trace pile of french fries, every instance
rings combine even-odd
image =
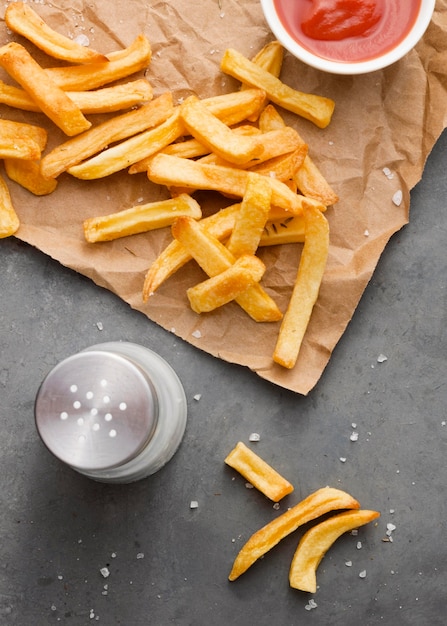
[[[277,107],[290,111],[324,129],[330,122],[335,103],[328,98],[294,90],[279,79],[284,51],[276,40],[267,45],[251,60],[231,48],[224,52],[220,70],[242,83],[237,91],[205,99],[192,96],[175,105],[170,91],[155,97],[147,78],[128,79],[149,66],[152,47],[142,34],[127,48],[105,55],[57,33],[24,2],[9,4],[4,18],[8,27],[45,52],[51,58],[71,64],[43,69],[24,45],[13,41],[0,47],[0,65],[19,86],[0,83],[0,103],[22,110],[43,112],[68,138],[45,154],[47,131],[37,126],[0,119],[0,153],[8,177],[38,196],[54,192],[63,173],[85,180],[100,179],[126,169],[130,175],[145,173],[151,182],[167,187],[169,199],[131,207],[111,215],[92,217],[82,224],[87,243],[100,242],[171,226],[173,240],[149,268],[141,292],[145,302],[166,280],[193,258],[209,277],[186,291],[191,308],[201,315],[234,301],[256,322],[281,322],[272,359],[289,370],[295,365],[320,287],[328,256],[329,230],[325,210],[339,199],[308,153],[308,146],[296,130],[285,123]],[[266,267],[258,255],[259,247],[295,242],[304,243],[288,308],[284,314],[261,284]],[[4,180],[0,179],[0,237],[16,233],[20,223]],[[197,190],[215,192],[236,202],[205,218],[194,195]],[[107,120],[96,124],[86,117],[99,113],[111,113]]]
[[[337,513],[317,523],[304,533],[299,542],[293,557],[289,572],[289,583],[291,587],[306,592],[315,593],[317,589],[316,573],[319,564],[328,550],[341,535],[374,521],[380,516],[379,511],[360,509],[360,503],[347,492],[330,487],[324,487],[314,492],[254,533],[243,546],[237,555],[229,575],[229,580],[234,581],[244,573],[258,560],[277,545],[283,539],[304,525],[337,510]],[[263,494],[276,502],[293,492],[293,485],[260,457],[240,441],[225,458],[225,463],[234,469]]]

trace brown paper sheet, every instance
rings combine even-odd
[[[427,157],[447,123],[447,0],[438,0],[433,20],[422,42],[406,58],[383,71],[355,77],[329,75],[307,67],[286,53],[281,79],[295,88],[333,98],[337,105],[330,127],[322,131],[306,121],[286,114],[287,122],[297,128],[310,145],[310,153],[341,198],[327,213],[331,230],[331,248],[324,281],[296,367],[289,371],[273,363],[271,357],[280,324],[256,324],[234,303],[211,314],[198,316],[189,309],[184,289],[203,277],[192,262],[169,280],[144,304],[140,293],[147,268],[171,238],[169,230],[129,237],[111,243],[87,245],[83,239],[82,220],[164,197],[165,190],[149,183],[144,174],[131,176],[125,172],[94,182],[80,181],[63,174],[53,195],[38,198],[9,182],[11,194],[22,224],[16,236],[108,289],[162,327],[216,357],[245,366],[271,382],[304,395],[316,385],[355,310],[383,250],[392,235],[409,221],[409,191],[421,178]],[[233,47],[250,58],[273,37],[264,20],[258,0],[132,0],[111,2],[107,0],[54,0],[50,3],[35,2],[35,10],[57,30],[69,36],[87,35],[91,46],[105,53],[125,47],[142,31],[149,37],[154,54],[147,74],[156,95],[168,90],[179,100],[192,93],[205,97],[237,89],[237,82],[221,73],[218,65],[225,48]],[[264,285],[284,312],[299,260],[299,245],[265,250],[262,255],[268,267],[264,280]],[[65,139],[43,116],[8,109],[0,104],[1,117],[43,124],[50,132],[49,148]],[[1,20],[0,44],[14,39]],[[213,208],[216,198],[202,195],[204,212]],[[393,195],[401,189],[404,198],[398,207],[393,201]],[[150,327],[141,343],[150,344]],[[8,3],[2,3],[1,18]]]

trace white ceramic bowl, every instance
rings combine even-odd
[[[276,38],[291,54],[311,67],[330,73],[348,75],[368,73],[385,68],[405,56],[418,42],[425,32],[431,20],[435,6],[437,0],[422,0],[418,16],[413,26],[406,36],[396,47],[381,55],[369,60],[354,62],[343,62],[326,59],[311,52],[290,35],[280,19],[276,10],[274,0],[260,0],[266,21]]]

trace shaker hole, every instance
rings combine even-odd
[[[84,424],[84,419],[81,417],[77,419],[77,423],[79,426],[83,426]]]
[[[109,420],[110,422],[113,418],[112,414],[108,413],[106,413],[104,417],[105,421],[109,422]]]
[[[79,409],[81,407],[81,403],[80,401],[76,401],[73,403],[73,407],[76,409]]]
[[[100,429],[100,425],[98,423],[94,423],[92,427],[93,431],[98,431]]]
[[[101,387],[105,388],[107,385],[108,384],[106,379],[102,379],[100,382]]]
[[[112,438],[116,437],[117,433],[116,430],[113,429],[109,431],[109,436]]]
[[[88,391],[86,394],[86,398],[88,399],[92,399],[94,395],[92,391]]]
[[[73,384],[70,387],[70,391],[73,393],[75,393],[78,389],[77,385]]]
[[[90,410],[90,414],[93,416],[96,416],[98,413],[98,409],[94,407]]]
[[[110,403],[110,397],[106,395],[103,398],[103,402],[106,404]]]
[[[61,420],[67,420],[68,418],[68,413],[64,411],[65,412],[61,412],[60,417]]]
[[[127,408],[127,404],[125,402],[121,402],[119,405],[119,409],[122,411],[125,411]]]

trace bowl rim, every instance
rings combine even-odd
[[[422,37],[427,29],[432,19],[437,0],[421,0],[418,14],[413,26],[405,38],[393,49],[379,56],[369,60],[354,62],[342,62],[330,60],[312,53],[297,42],[287,31],[283,25],[276,11],[274,0],[259,0],[268,25],[276,38],[291,54],[311,67],[330,73],[344,75],[364,74],[379,70],[389,66],[399,60],[412,50]]]

